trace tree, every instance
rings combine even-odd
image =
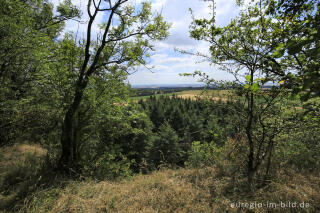
[[[125,109],[115,110],[108,108],[109,113],[105,112],[101,115],[97,116],[93,116],[93,120],[98,123],[93,131],[90,131],[90,139],[84,139],[80,150],[81,154],[81,164],[84,169],[84,173],[88,173],[92,176],[103,178],[107,176],[115,177],[122,174],[117,173],[122,170],[130,173],[135,172],[146,171],[148,168],[146,164],[147,152],[151,145],[152,131],[153,126],[147,115],[143,112],[137,109],[136,106],[129,105]],[[101,116],[104,118],[99,121],[94,120]],[[118,108],[121,106],[112,106]]]
[[[280,23],[271,33],[274,38],[277,38],[278,44],[270,51],[270,55],[276,56],[276,58],[280,58],[285,65],[288,66],[291,71],[288,75],[282,76],[287,86],[294,89],[295,94],[299,94],[304,101],[312,97],[319,96],[320,86],[320,64],[319,60],[320,56],[320,33],[318,29],[320,24],[320,1],[318,0],[295,1],[283,0],[264,0],[258,3],[263,4],[264,10],[264,15],[270,19],[275,19]]]
[[[53,15],[53,5],[46,0],[36,1],[38,0],[28,0],[24,1],[16,0],[11,1],[5,0],[1,0],[1,4],[2,6],[0,12],[1,16],[0,27],[0,44],[1,48],[0,53],[1,57],[0,66],[0,77],[2,78],[12,76],[12,71],[24,70],[31,71],[33,70],[26,64],[35,63],[39,65],[39,61],[45,62],[44,61],[48,55],[42,54],[42,52],[47,53],[46,49],[50,48],[50,45],[57,37],[63,28],[65,21],[72,18],[79,17],[79,10],[73,6],[69,0],[67,0],[62,4],[57,7],[58,15],[56,16]]]
[[[228,88],[234,87],[236,92],[232,97],[236,103],[230,103],[230,109],[239,119],[234,121],[235,125],[240,128],[239,133],[245,137],[248,147],[246,164],[247,176],[250,188],[253,185],[256,174],[265,159],[268,158],[268,162],[266,168],[266,174],[268,174],[276,136],[282,131],[284,121],[279,114],[284,90],[276,86],[269,90],[262,90],[261,88],[266,82],[270,81],[277,82],[278,75],[274,73],[284,74],[285,70],[277,60],[276,56],[270,56],[270,53],[276,44],[274,37],[270,33],[274,28],[279,27],[279,23],[275,23],[270,19],[266,18],[262,12],[262,7],[258,4],[249,7],[241,12],[239,16],[233,20],[225,27],[217,27],[215,23],[215,14],[213,9],[212,19],[193,19],[191,27],[190,36],[195,39],[210,42],[210,56],[206,56],[200,53],[196,54],[207,58],[212,63],[219,66],[220,69],[234,74],[236,80],[234,85],[229,85]],[[208,78],[208,83],[215,82]],[[214,8],[214,1],[210,1],[213,3],[212,8]]]
[[[129,72],[134,66],[146,64],[146,59],[148,51],[152,50],[152,46],[149,41],[162,39],[166,37],[169,26],[163,19],[160,14],[152,16],[150,3],[143,2],[140,8],[131,5],[128,0],[105,1],[99,0],[88,0],[87,11],[89,18],[85,43],[83,51],[83,60],[80,66],[73,68],[77,70],[77,78],[73,88],[73,99],[66,111],[62,128],[61,144],[62,146],[62,153],[59,164],[63,168],[68,169],[77,167],[78,156],[77,143],[77,121],[79,114],[79,109],[83,100],[83,96],[90,81],[93,77],[103,72],[109,72],[112,70],[124,71]],[[93,26],[95,19],[100,12],[105,14],[107,22],[101,25],[102,33],[95,42],[92,40]]]
[[[182,148],[181,150],[180,140],[176,132],[170,125],[168,122],[164,122],[159,128],[157,135],[153,137],[152,141],[152,145],[148,153],[149,155],[149,161],[152,162],[154,167],[157,168],[162,165],[172,165],[174,166],[181,162],[181,158],[184,154]]]
[[[47,99],[47,95],[39,95],[46,91],[47,86],[45,78],[48,74],[48,67],[54,57],[53,53],[56,47],[55,40],[63,28],[65,20],[79,16],[79,11],[72,5],[70,1],[66,1],[58,6],[57,11],[57,15],[53,15],[53,5],[46,0],[28,0],[24,1],[18,0],[1,0],[0,17],[0,90],[0,126],[1,130],[0,143],[2,145],[16,141],[27,140],[37,140],[40,138],[32,138],[33,131],[39,130],[37,135],[41,135],[43,127],[47,127],[46,121],[51,119],[45,118],[44,107],[40,105]]]

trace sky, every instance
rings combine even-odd
[[[128,80],[131,85],[169,84],[197,84],[198,78],[180,76],[179,73],[191,73],[197,70],[207,73],[213,78],[217,80],[232,80],[231,75],[219,70],[208,63],[195,56],[182,54],[174,50],[176,48],[188,51],[195,52],[208,53],[209,44],[203,41],[199,42],[189,37],[189,26],[192,20],[189,8],[193,8],[192,9],[196,18],[200,18],[209,17],[210,8],[208,8],[208,3],[198,0],[151,0],[152,6],[154,12],[161,12],[165,20],[172,24],[169,33],[169,37],[165,40],[154,43],[155,51],[151,53],[151,57],[148,67],[153,67],[152,72],[144,67],[139,67],[137,72],[128,76]],[[232,18],[237,16],[239,9],[234,0],[216,0],[216,20],[218,25],[223,26],[229,23]],[[66,23],[65,32],[70,31],[77,32],[81,35],[85,35],[86,23],[80,24],[74,21],[70,21]],[[86,11],[87,0],[72,0],[72,3],[82,10],[83,14],[82,19],[85,22],[88,18]],[[104,18],[102,14],[97,17],[96,23],[103,22]],[[62,0],[53,0],[53,2],[56,6]],[[99,29],[96,24],[95,29],[98,33]],[[131,0],[137,3],[142,0]]]

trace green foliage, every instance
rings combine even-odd
[[[77,171],[85,170],[87,175],[94,170],[98,170],[103,174],[99,178],[112,176],[118,170],[124,169],[124,173],[129,174],[131,170],[136,172],[142,168],[141,164],[145,164],[145,155],[140,155],[148,144],[147,136],[151,133],[152,125],[145,114],[132,111],[123,111],[121,106],[128,95],[128,88],[125,82],[128,72],[140,65],[145,64],[149,56],[148,52],[153,50],[150,41],[163,39],[168,35],[167,31],[169,26],[160,14],[152,15],[150,3],[143,3],[141,8],[119,0],[115,7],[111,7],[113,13],[106,13],[111,21],[116,15],[120,23],[111,25],[107,23],[101,24],[101,28],[105,29],[107,37],[93,41],[90,35],[92,29],[89,27],[87,40],[80,39],[72,33],[67,33],[62,37],[58,37],[64,25],[64,20],[81,17],[80,11],[72,4],[70,0],[66,0],[56,8],[57,14],[53,14],[53,5],[46,0],[9,1],[1,0],[0,41],[0,129],[0,145],[25,141],[31,141],[43,144],[48,148],[50,160],[55,161],[62,155],[75,159],[74,165],[84,166]],[[63,146],[73,150],[75,157],[60,151],[61,147],[59,140],[70,133],[66,129],[64,123],[71,124],[71,136],[66,142],[76,145],[69,146],[62,143]],[[125,132],[118,131],[103,133],[103,128],[109,128],[109,122],[120,129],[124,128]],[[89,14],[93,21],[98,13],[105,11],[96,9],[95,15]],[[98,151],[94,154],[86,154],[86,148]],[[120,116],[120,123],[116,123],[115,116]],[[109,172],[102,172],[108,168]],[[122,176],[121,172],[117,173]]]
[[[88,12],[89,20],[87,26],[86,39],[76,46],[81,50],[81,54],[69,59],[67,63],[72,73],[75,73],[75,81],[71,88],[71,103],[66,105],[64,120],[62,126],[61,141],[62,153],[59,162],[59,167],[66,171],[75,168],[79,170],[80,153],[79,148],[83,142],[81,134],[85,126],[84,121],[94,115],[98,115],[101,118],[104,114],[93,113],[91,109],[95,109],[99,102],[105,102],[112,101],[113,94],[111,94],[111,97],[99,99],[103,95],[106,90],[102,87],[94,88],[98,81],[102,85],[110,87],[110,93],[116,94],[118,90],[115,85],[125,88],[123,81],[127,74],[141,65],[145,65],[150,51],[153,51],[153,46],[150,41],[160,40],[166,38],[168,34],[169,24],[165,22],[160,14],[153,15],[151,11],[151,4],[144,2],[138,6],[126,1],[118,0],[116,1],[109,1],[109,4],[98,4],[94,1],[88,1]],[[105,23],[98,23],[101,29],[101,35],[97,36],[96,41],[91,38],[94,29],[93,24],[100,13],[105,16]],[[96,125],[99,121],[92,120]],[[108,109],[104,109],[105,114]]]
[[[227,138],[234,134],[233,129],[234,117],[228,109],[228,105],[237,104],[235,103],[227,103],[198,100],[183,99],[175,96],[171,97],[163,96],[156,97],[152,96],[144,101],[142,100],[138,102],[147,114],[154,125],[153,131],[156,135],[152,141],[156,142],[158,147],[161,152],[158,153],[155,165],[158,166],[161,161],[170,165],[184,166],[184,162],[188,160],[188,153],[192,146],[193,141],[211,141],[219,145],[223,145]],[[179,144],[177,147],[173,144],[173,148],[179,150],[179,160],[169,161],[164,153],[167,153],[170,146],[168,141],[170,141],[174,144]],[[177,135],[178,139],[173,140],[165,134]],[[153,148],[154,150],[149,152],[151,157],[156,151],[157,148]]]
[[[266,0],[262,2],[265,9],[264,17],[277,20],[279,24],[272,32],[272,38],[275,38],[279,44],[271,49],[271,53],[277,58],[281,58],[281,62],[290,69],[295,71],[293,76],[291,75],[285,76],[287,86],[291,86],[296,94],[299,93],[305,93],[300,97],[305,101],[311,97],[319,96],[320,86],[319,77],[320,64],[319,62],[320,52],[318,47],[320,43],[320,33],[318,29],[320,13],[319,8],[319,1],[315,0],[299,1],[277,0]]]
[[[252,63],[256,59],[257,64],[256,69],[261,69],[262,72],[275,81],[284,80],[284,86],[292,89],[295,94],[301,94],[301,100],[305,101],[312,97],[319,96],[320,87],[319,78],[320,80],[319,71],[320,67],[319,60],[319,30],[317,30],[319,25],[319,3],[317,0],[299,1],[277,0],[264,0],[262,1],[252,1],[245,5],[246,9],[242,9],[238,16],[226,26],[222,27],[216,25],[215,20],[215,13],[213,12],[212,17],[207,19],[193,19],[190,32],[191,37],[197,40],[204,40],[210,42],[211,59],[215,64],[220,64],[223,69],[228,70],[228,60],[236,59],[238,63],[242,63],[244,65],[232,71],[240,70],[244,67],[249,68],[241,62],[247,61]],[[210,1],[213,5],[215,1]],[[244,6],[243,2],[239,4]]]
[[[119,109],[119,111],[113,110],[113,113],[108,115],[104,114],[104,119],[101,120],[99,127],[95,127],[95,132],[91,132],[90,141],[86,140],[82,143],[82,148],[79,150],[82,157],[82,163],[85,175],[94,177],[99,179],[108,178],[124,177],[129,175],[133,172],[145,172],[149,169],[146,163],[148,149],[151,145],[152,128],[152,124],[145,113],[137,111],[135,108],[129,108],[127,109]],[[97,134],[94,138],[92,134]],[[86,150],[92,150],[89,152]]]
[[[230,85],[234,88],[232,99],[239,104],[231,104],[229,108],[238,117],[234,121],[237,135],[245,139],[248,147],[247,154],[247,162],[246,164],[249,189],[252,184],[257,173],[264,161],[268,161],[265,166],[266,176],[269,174],[271,161],[274,148],[277,141],[275,138],[286,128],[287,118],[281,115],[280,110],[284,107],[287,91],[284,86],[279,87],[275,86],[267,90],[261,90],[267,81],[271,81],[275,82],[279,81],[288,74],[287,69],[289,60],[284,58],[285,54],[285,45],[283,41],[277,37],[275,32],[282,28],[282,24],[265,15],[261,2],[257,2],[251,1],[245,10],[241,11],[238,16],[225,26],[221,27],[216,25],[214,12],[210,19],[193,19],[190,29],[190,34],[194,39],[206,41],[210,43],[210,56],[204,56],[223,71],[230,72],[235,76],[235,82]],[[204,81],[208,84],[219,84],[219,82],[205,78]],[[214,1],[211,1],[213,5],[214,8]]]
[[[57,8],[57,12],[60,12],[60,16],[54,18],[58,20],[60,19],[61,20],[62,18],[65,19],[77,17],[80,18],[81,14],[80,10],[72,4],[71,0],[64,0],[64,2],[59,4],[59,6]]]
[[[295,114],[295,119],[290,121],[289,127],[278,138],[279,142],[276,154],[276,156],[281,164],[283,166],[296,168],[303,171],[306,170],[316,170],[316,168],[319,168],[320,157],[319,140],[320,140],[319,133],[320,132],[319,113],[320,106],[319,98],[313,98],[304,103],[303,108],[296,110],[285,110],[282,114]]]
[[[314,170],[314,168],[319,168],[319,150],[314,150],[309,148],[306,144],[299,140],[295,139],[291,139],[287,138],[287,141],[285,141],[277,147],[276,157],[277,156],[279,162],[281,162],[282,166],[290,166],[299,170]],[[298,133],[293,135],[298,136]]]
[[[63,26],[63,21],[72,17],[61,14],[58,19],[53,16],[52,5],[45,0],[37,1],[30,0],[26,1],[10,1],[2,0],[0,3],[2,6],[0,10],[0,74],[0,101],[1,105],[0,116],[1,129],[0,138],[0,146],[18,141],[31,141],[42,143],[52,130],[56,128],[61,118],[61,108],[58,103],[54,101],[57,97],[50,87],[57,82],[51,78],[51,68],[54,60],[50,60],[54,55],[57,46],[54,42]]]
[[[188,159],[184,164],[188,167],[196,168],[200,168],[208,166],[213,166],[215,162],[216,156],[217,145],[213,142],[209,142],[211,143],[205,142],[201,143],[200,141],[196,141],[192,143],[191,151],[190,149]]]
[[[147,153],[149,154],[148,158],[153,167],[156,168],[163,166],[173,166],[178,165],[181,160],[182,155],[184,154],[182,149],[181,148],[180,141],[178,136],[174,129],[173,130],[169,124],[169,123],[166,122],[160,126],[156,136],[154,136],[152,140],[152,144],[149,152]]]
[[[97,157],[94,161],[90,161],[90,159],[86,160],[85,163],[83,171],[83,175],[89,177],[94,178],[100,180],[108,179],[109,180],[120,179],[118,178],[128,177],[132,175],[132,170],[130,169],[132,162],[131,163],[129,159],[121,153],[122,149],[117,149],[114,147],[109,147],[109,150],[105,153],[98,156]]]

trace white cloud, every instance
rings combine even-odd
[[[172,27],[170,30],[170,35],[167,40],[156,43],[155,48],[158,52],[151,57],[152,65],[155,65],[154,73],[147,71],[143,68],[138,72],[129,77],[130,82],[133,84],[149,84],[170,83],[175,84],[179,83],[183,84],[188,83],[196,83],[197,79],[179,76],[179,73],[191,73],[196,70],[199,70],[207,73],[214,78],[218,80],[232,79],[232,75],[219,71],[207,62],[199,63],[202,59],[195,56],[187,55],[183,55],[178,53],[172,54],[173,48],[177,48],[195,52],[199,52],[209,55],[209,44],[203,41],[199,42],[189,38],[189,26],[191,22],[191,16],[189,9],[190,7],[194,11],[194,15],[198,18],[209,18],[211,10],[208,6],[208,4],[200,1],[190,0],[177,0],[175,1],[171,1],[162,6],[162,13],[166,20],[172,23]],[[217,24],[221,26],[226,25],[235,14],[239,11],[235,6],[235,1],[231,0],[224,1],[222,0],[218,0],[216,7],[216,18]]]
[[[70,20],[66,22],[65,28],[61,36],[62,38],[64,34],[64,33],[69,32],[77,33],[78,34],[78,38],[86,38],[87,26],[89,18],[87,11],[87,5],[88,1],[86,0],[72,0],[72,4],[78,8],[80,9],[82,15],[80,20]],[[99,24],[103,23],[104,13],[98,13],[96,18],[95,19],[92,29],[92,37],[95,38],[100,31],[98,24]],[[50,1],[52,2],[55,8],[61,3],[63,3],[63,0],[54,0]],[[54,12],[56,13],[56,9]]]
[[[240,8],[236,7],[235,2],[235,0],[217,0],[216,3],[216,21],[219,26],[223,26],[227,24],[230,20],[231,18],[236,16],[240,10]]]
[[[161,11],[167,3],[167,0],[156,0],[152,2],[152,6],[153,10],[160,12],[161,12]]]
[[[150,65],[155,67],[152,73],[143,67],[140,67],[138,72],[128,77],[131,84],[165,84],[192,83],[196,83],[197,79],[188,78],[179,76],[179,73],[189,72],[190,73],[197,69],[208,73],[212,73],[213,77],[219,80],[226,79],[231,79],[230,75],[218,71],[208,63],[196,63],[202,60],[194,56],[181,54],[173,51],[175,47],[181,49],[209,54],[208,43],[202,41],[200,42],[194,40],[189,37],[189,26],[192,20],[189,8],[193,10],[196,18],[209,18],[211,10],[208,6],[207,2],[196,0],[151,0],[153,11],[161,12],[167,22],[172,23],[172,27],[169,31],[170,35],[167,40],[156,42],[155,47],[156,52],[152,56]],[[239,10],[235,5],[235,0],[216,0],[216,21],[219,26],[226,25],[232,17],[235,17]],[[86,32],[86,24],[80,24],[70,20],[66,25],[66,31],[71,31],[75,32],[79,31],[80,36],[84,36]],[[72,0],[73,3],[80,8],[83,14],[82,21],[86,22],[88,19],[86,8],[87,0]],[[101,13],[97,18],[95,23],[101,23],[104,17]],[[132,2],[135,6],[144,0],[132,0]],[[53,0],[55,5],[59,4],[59,0]],[[99,31],[96,24],[94,27],[95,32]]]

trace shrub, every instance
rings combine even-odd
[[[190,149],[188,159],[185,163],[186,166],[189,167],[195,168],[199,168],[207,166],[213,166],[215,162],[215,155],[218,151],[218,147],[212,141],[211,143],[205,142],[201,143],[200,141],[194,141],[192,144],[191,151]]]
[[[184,164],[188,167],[194,168],[209,167],[214,167],[220,175],[227,175],[231,176],[244,174],[245,170],[244,166],[246,163],[246,159],[247,147],[244,141],[241,137],[236,137],[227,139],[223,146],[219,146],[214,142],[202,142],[196,141],[192,143],[192,147],[189,153],[188,161]]]
[[[89,162],[84,166],[83,173],[86,177],[87,176],[93,177],[100,180],[106,179],[113,180],[117,178],[127,177],[132,175],[132,171],[131,171],[130,167],[132,163],[129,159],[122,154],[117,152],[114,148],[108,152],[104,154],[99,156],[96,160]]]

